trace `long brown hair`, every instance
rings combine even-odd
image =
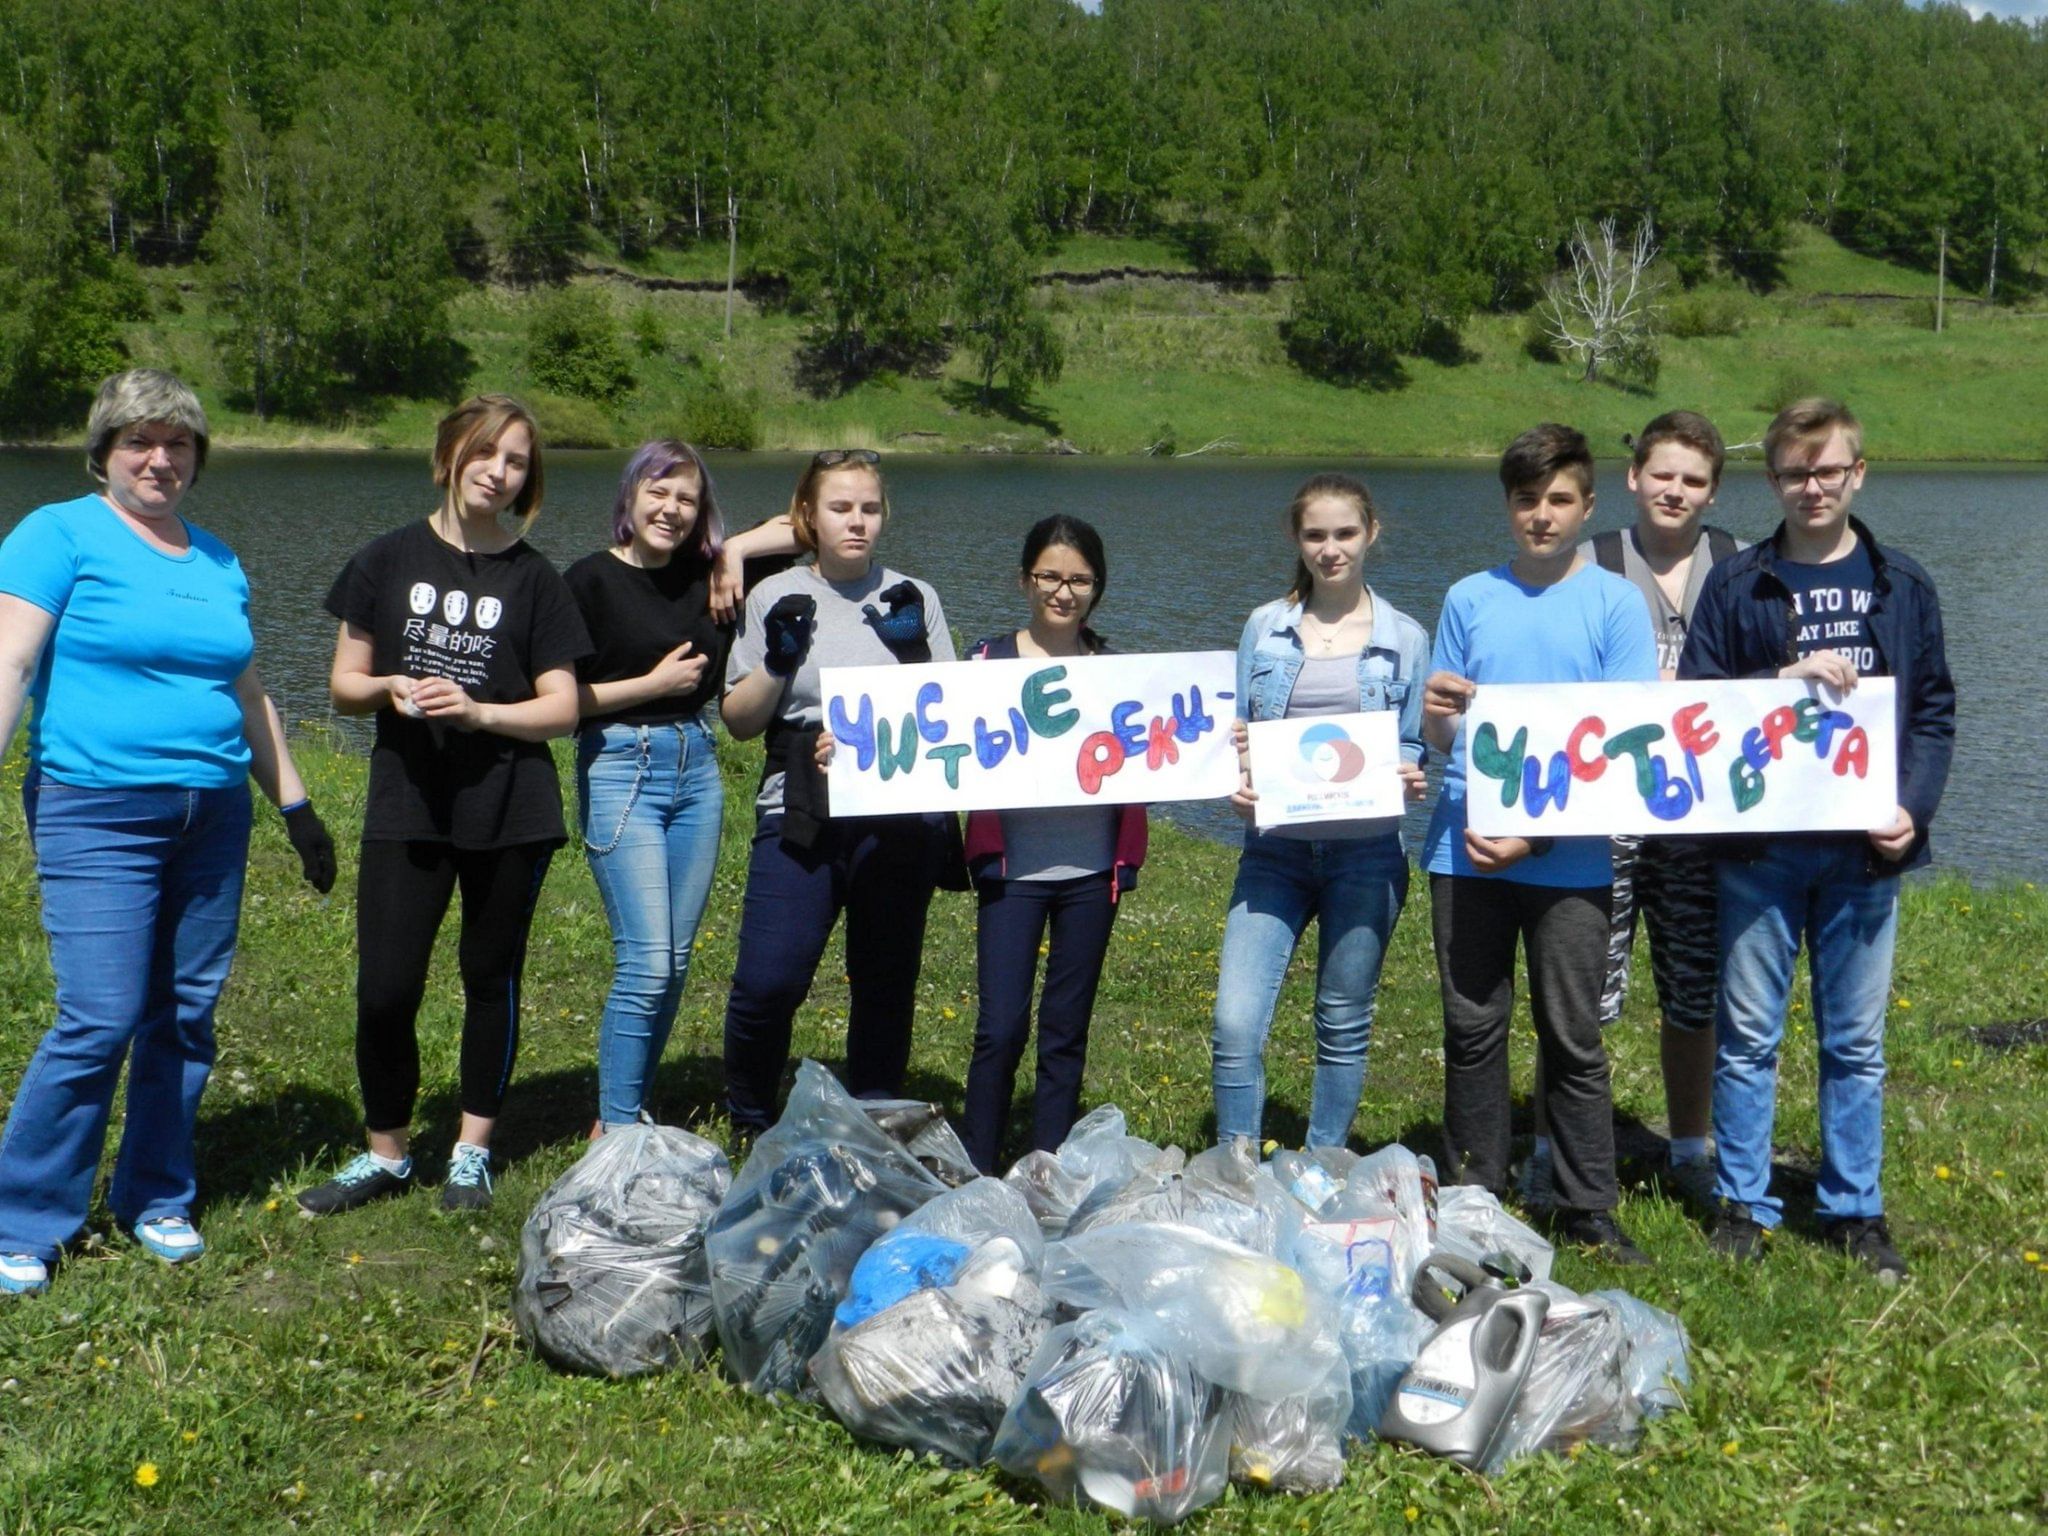
[[[1356,505],[1362,517],[1368,545],[1380,524],[1377,509],[1366,486],[1354,477],[1340,473],[1326,472],[1314,475],[1297,490],[1287,507],[1286,522],[1289,538],[1297,543],[1297,556],[1291,587],[1287,595],[1288,602],[1305,603],[1313,591],[1313,574],[1299,553],[1298,542],[1302,520],[1311,502],[1328,497],[1348,500]]]
[[[524,539],[537,517],[543,496],[544,482],[540,433],[534,416],[524,404],[505,393],[474,396],[444,416],[438,425],[432,460],[434,483],[444,491],[443,508],[452,516],[460,516],[458,481],[461,467],[495,442],[513,424],[523,424],[530,434],[531,450],[526,479],[509,508],[521,517],[517,535]]]

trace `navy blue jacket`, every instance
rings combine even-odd
[[[1918,834],[1906,857],[1894,863],[1872,851],[1872,873],[1892,874],[1930,862],[1928,830],[1944,791],[1955,744],[1955,689],[1946,659],[1939,601],[1929,575],[1909,557],[1879,544],[1864,525],[1852,516],[1849,524],[1871,556],[1876,589],[1865,624],[1887,674],[1895,680],[1900,804],[1912,817]],[[1677,671],[1681,679],[1733,679],[1769,677],[1798,658],[1791,591],[1776,570],[1785,530],[1782,524],[1772,537],[1715,564],[1704,583]],[[1715,850],[1724,856],[1753,857],[1762,840],[1715,839]]]

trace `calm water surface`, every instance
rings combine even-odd
[[[1108,544],[1112,578],[1096,626],[1125,650],[1233,648],[1248,611],[1283,591],[1292,565],[1279,520],[1290,493],[1314,469],[1350,468],[1370,484],[1386,522],[1368,577],[1382,595],[1433,629],[1442,595],[1455,579],[1504,558],[1510,549],[1498,486],[1488,465],[1205,459],[1172,462],[1042,458],[904,457],[887,464],[894,517],[880,549],[886,561],[937,586],[954,627],[969,639],[1022,623],[1014,569],[1023,531],[1040,516],[1063,510],[1096,522]],[[2048,470],[1876,465],[1856,504],[1859,516],[1930,569],[1942,596],[1949,654],[1960,692],[1959,751],[1935,834],[1939,862],[1980,878],[2048,876],[2048,757],[2011,704],[2048,681],[2039,650],[2013,637],[2030,629],[2048,574]],[[334,627],[320,603],[347,556],[373,536],[434,505],[424,454],[220,453],[184,506],[188,515],[235,547],[251,578],[260,660],[271,689],[292,719],[322,717]],[[546,505],[533,540],[561,565],[605,543],[622,453],[550,453]],[[77,452],[0,452],[0,532],[36,506],[89,489]],[[744,527],[784,507],[801,459],[748,454],[711,460],[729,526]],[[1777,511],[1753,462],[1731,466],[1714,518],[1745,539],[1769,532]],[[1593,526],[1621,526],[1630,516],[1620,464],[1601,468],[1607,496]],[[1228,836],[1237,823],[1225,810],[1200,805],[1172,813],[1205,831]]]

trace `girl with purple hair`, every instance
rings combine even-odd
[[[696,934],[712,883],[722,822],[723,792],[705,708],[718,694],[731,632],[729,586],[745,557],[795,552],[784,519],[727,538],[709,470],[690,445],[667,439],[644,443],[627,461],[615,500],[611,548],[588,555],[565,573],[595,646],[576,670],[581,714],[577,758],[581,837],[614,937],[614,972],[599,1031],[599,1111],[593,1135],[640,1118],[678,1008]]]

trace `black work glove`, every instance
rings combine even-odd
[[[304,877],[323,896],[331,891],[336,881],[337,869],[335,848],[330,834],[309,802],[303,801],[282,812],[288,838],[300,860]]]
[[[864,619],[900,661],[930,661],[925,611],[921,593],[914,583],[906,579],[880,592],[878,596],[888,607],[885,613],[872,604],[863,605]]]
[[[808,595],[790,594],[781,598],[768,610],[763,620],[764,663],[772,674],[786,679],[794,674],[807,656],[815,626],[815,599]]]

